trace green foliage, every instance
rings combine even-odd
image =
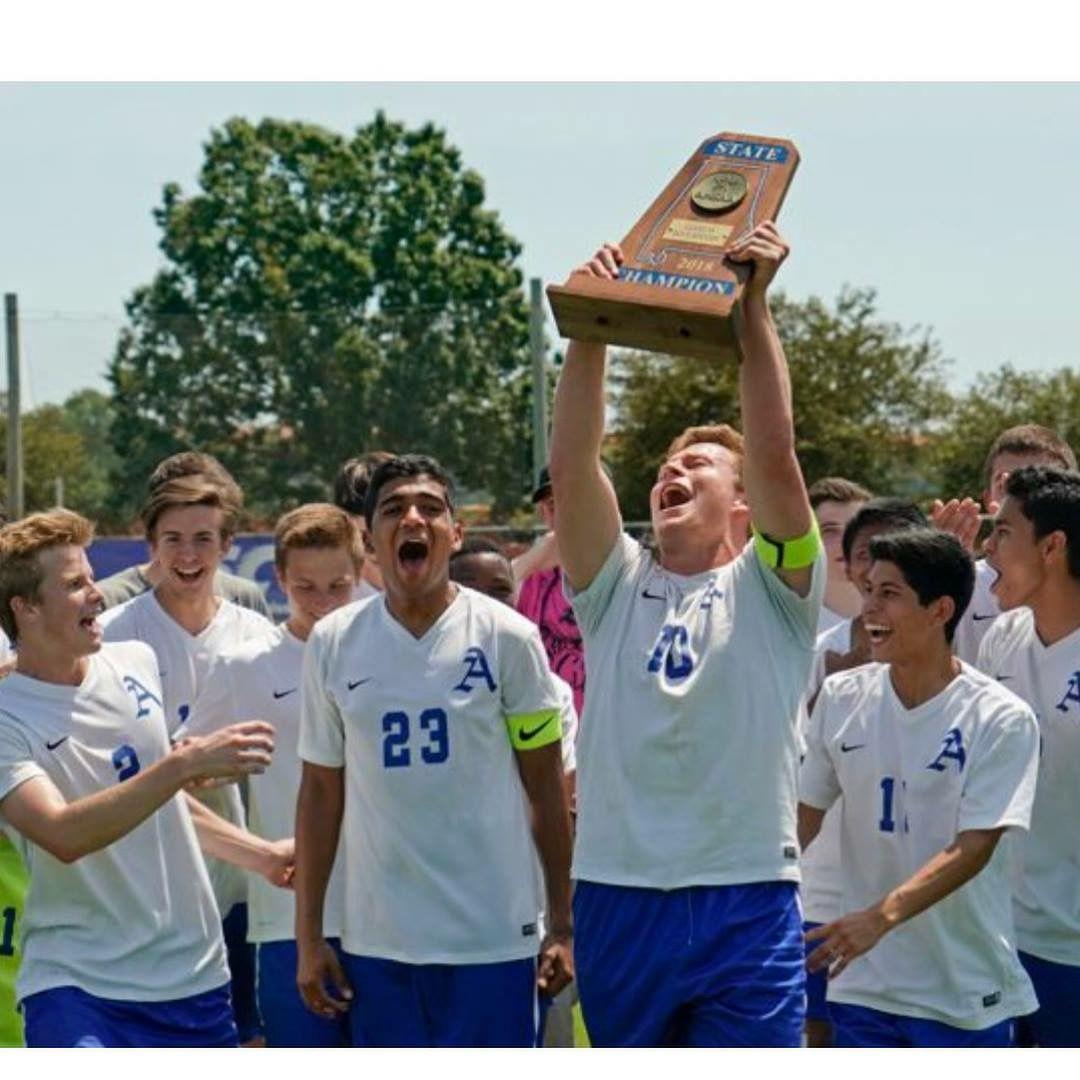
[[[411,131],[379,115],[348,138],[309,124],[266,119],[257,125],[235,118],[210,134],[195,196],[170,183],[155,214],[166,264],[151,283],[135,290],[109,373],[114,392],[113,444],[123,457],[116,474],[115,502],[124,506],[160,457],[181,448],[197,448],[218,455],[245,488],[249,506],[266,518],[309,498],[325,498],[339,461],[369,449],[414,450],[438,455],[466,488],[490,490],[501,508],[516,504],[529,485],[528,319],[516,261],[521,248],[484,204],[484,181],[462,165],[459,152],[431,124]]]
[[[947,415],[951,400],[944,382],[944,362],[930,335],[879,320],[872,289],[843,289],[832,309],[815,297],[799,303],[777,295],[772,302],[775,321],[788,358],[792,382],[797,451],[809,483],[825,475],[843,475],[880,492],[922,494],[934,488],[926,448],[935,420]],[[624,352],[613,359],[614,436],[609,450],[627,518],[648,517],[648,491],[666,446],[686,425],[727,422],[739,427],[738,368],[734,362],[720,365],[684,358]]]
[[[1048,373],[1017,371],[1009,364],[994,371],[981,374],[970,389],[958,398],[934,449],[941,490],[945,496],[980,495],[985,487],[983,468],[986,454],[997,435],[1008,427],[1028,423],[1040,424],[1058,432],[1074,449],[1080,447],[1080,375],[1068,368]]]

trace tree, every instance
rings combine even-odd
[[[936,465],[942,492],[948,496],[980,495],[985,486],[983,467],[986,454],[997,435],[1006,428],[1025,423],[1037,423],[1054,430],[1075,448],[1080,447],[1080,375],[1068,368],[1048,373],[1018,371],[1009,364],[997,370],[979,375],[972,386],[956,401],[935,449]]]
[[[527,311],[516,265],[520,247],[485,206],[481,176],[463,167],[459,152],[431,125],[410,131],[380,114],[348,139],[313,125],[268,119],[256,125],[235,118],[210,134],[195,196],[170,183],[155,214],[166,264],[151,283],[135,290],[110,369],[116,414],[112,442],[122,457],[114,488],[121,503],[163,455],[188,446],[215,454],[237,475],[254,510],[273,517],[286,505],[325,496],[339,461],[367,449],[419,450],[437,454],[468,488],[490,490],[500,507],[515,504],[529,485]]]
[[[926,331],[905,329],[879,319],[874,290],[844,288],[831,309],[815,297],[799,303],[778,295],[771,302],[791,371],[797,451],[808,482],[827,475],[844,475],[882,493],[922,495],[935,490],[925,445],[934,438],[935,421],[947,415],[951,402],[944,380],[944,363],[937,345]],[[671,439],[687,425],[720,422],[739,424],[737,363],[714,364],[686,358],[622,352],[613,361],[613,403],[615,422],[610,452],[625,514],[635,518],[648,516],[648,494],[658,462]]]

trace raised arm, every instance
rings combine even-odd
[[[789,249],[772,222],[763,222],[727,253],[734,262],[751,262],[753,269],[735,317],[741,350],[740,387],[742,426],[745,446],[744,483],[754,525],[771,540],[780,543],[801,538],[811,530],[814,520],[795,449],[791,386],[786,359],[768,305],[767,290]],[[778,573],[800,596],[809,593],[812,567],[791,570],[778,569]]]
[[[33,843],[66,864],[104,848],[128,834],[188,784],[208,777],[233,777],[265,771],[273,750],[272,727],[258,721],[227,728],[210,736],[189,738],[178,744],[170,753],[128,779],[69,803],[48,777],[38,775],[18,786],[0,802],[0,811],[11,825]]]
[[[555,528],[563,568],[575,592],[587,588],[602,567],[617,540],[622,525],[615,492],[599,461],[604,431],[606,350],[604,345],[570,341],[555,394],[549,468],[555,497]],[[600,249],[592,259],[574,272],[610,279],[617,278],[622,255],[617,245],[609,244]]]

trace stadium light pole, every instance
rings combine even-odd
[[[22,445],[20,369],[17,295],[9,292],[5,297],[6,346],[7,356],[7,456],[6,469],[7,491],[7,512],[10,520],[21,518],[24,512],[24,485]]]

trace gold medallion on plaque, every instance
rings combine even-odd
[[[709,213],[719,213],[734,208],[744,199],[748,190],[747,181],[741,173],[730,171],[718,171],[708,175],[691,190],[691,201],[696,208]]]

